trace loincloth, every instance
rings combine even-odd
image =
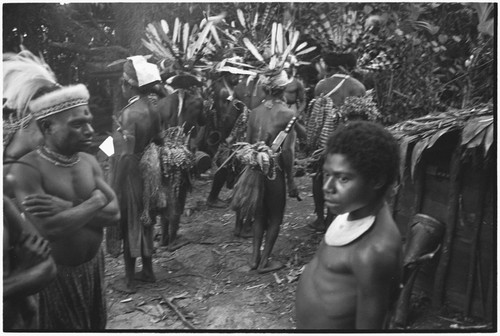
[[[104,255],[102,250],[100,249],[94,258],[87,262],[77,266],[73,266],[57,265],[57,274],[55,280],[40,292],[40,329],[45,330],[105,330],[107,319],[104,280]]]

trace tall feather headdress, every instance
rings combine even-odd
[[[261,15],[258,11],[246,15],[240,7],[236,9],[238,22],[234,24],[232,35],[239,45],[240,48],[247,51],[244,56],[244,63],[251,65],[255,68],[252,71],[256,73],[259,78],[259,82],[266,85],[273,85],[279,83],[283,83],[283,70],[287,62],[297,65],[308,64],[299,60],[302,56],[311,52],[316,49],[316,46],[308,47],[307,42],[298,43],[300,36],[300,32],[294,27],[293,22],[290,18],[284,16],[283,23],[275,22],[271,22],[271,12],[276,12],[276,7],[272,5],[268,4]],[[260,29],[256,32],[258,26]]]
[[[166,20],[149,23],[146,28],[146,34],[147,40],[142,38],[142,43],[148,50],[152,52],[154,57],[160,61],[161,68],[166,69],[171,69],[178,72],[191,73],[195,72],[195,65],[199,64],[203,60],[206,55],[214,52],[217,45],[221,44],[215,25],[223,20],[226,14],[222,14],[204,18],[199,25],[190,26],[187,22],[183,24],[177,17],[175,20],[171,29]]]
[[[5,100],[4,107],[15,110],[17,119],[25,118],[29,112],[29,105],[35,95],[41,91],[51,90],[59,86],[57,83],[55,74],[45,62],[42,57],[37,57],[28,50],[24,50],[17,54],[9,53],[3,53],[3,97]]]
[[[3,59],[3,65],[4,73],[3,81],[4,88],[3,93],[6,100],[3,106],[16,111],[17,119],[25,119],[33,117],[38,120],[63,111],[79,106],[88,104],[89,93],[85,85],[81,84],[66,86],[62,86],[56,82],[56,78],[53,72],[43,59],[36,56],[27,50],[23,50],[18,54],[4,54]]]
[[[27,50],[23,50],[19,53],[3,53],[3,109],[15,111],[3,120],[3,142],[4,148],[9,144],[15,134],[19,129],[27,126],[33,117],[29,106],[35,96],[41,92],[52,90],[58,86],[55,75],[48,65],[44,62],[43,57],[38,57]]]

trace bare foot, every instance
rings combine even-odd
[[[250,270],[254,270],[258,268],[256,267],[258,267],[260,258],[258,258],[256,259],[251,261],[250,266]]]
[[[262,274],[278,270],[284,267],[285,266],[281,263],[277,261],[270,261],[263,267],[261,266],[257,269],[258,273]]]
[[[136,286],[134,281],[128,281],[125,279],[119,279],[112,284],[112,287],[118,291],[129,294],[132,294],[137,292]]]
[[[227,208],[228,204],[228,202],[226,202],[220,199],[215,199],[217,200],[207,200],[206,205],[207,203],[207,206],[215,208]]]
[[[246,231],[242,231],[238,232],[235,229],[234,233],[234,236],[242,238],[252,238],[253,236],[253,232],[250,230]]]
[[[142,271],[135,274],[135,280],[137,280],[143,282],[153,283],[156,282],[156,278],[155,278],[154,274],[147,274],[146,272]]]

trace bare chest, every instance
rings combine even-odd
[[[321,243],[318,251],[319,261],[322,265],[322,267],[332,273],[337,274],[352,274],[352,266],[351,264],[352,256],[354,252],[350,246],[337,247],[333,246],[328,246],[323,240]]]
[[[72,167],[60,167],[44,162],[41,163],[42,180],[42,187],[46,193],[68,200],[75,201],[82,201],[89,198],[91,193],[96,187],[95,177],[91,166],[87,162],[81,161]]]

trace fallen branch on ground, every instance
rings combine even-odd
[[[170,307],[168,308],[172,309],[175,313],[181,320],[189,329],[196,329],[185,317],[178,309],[173,303],[172,300],[171,300],[167,298],[163,295],[161,295],[161,296],[163,300],[161,303],[165,303]]]

